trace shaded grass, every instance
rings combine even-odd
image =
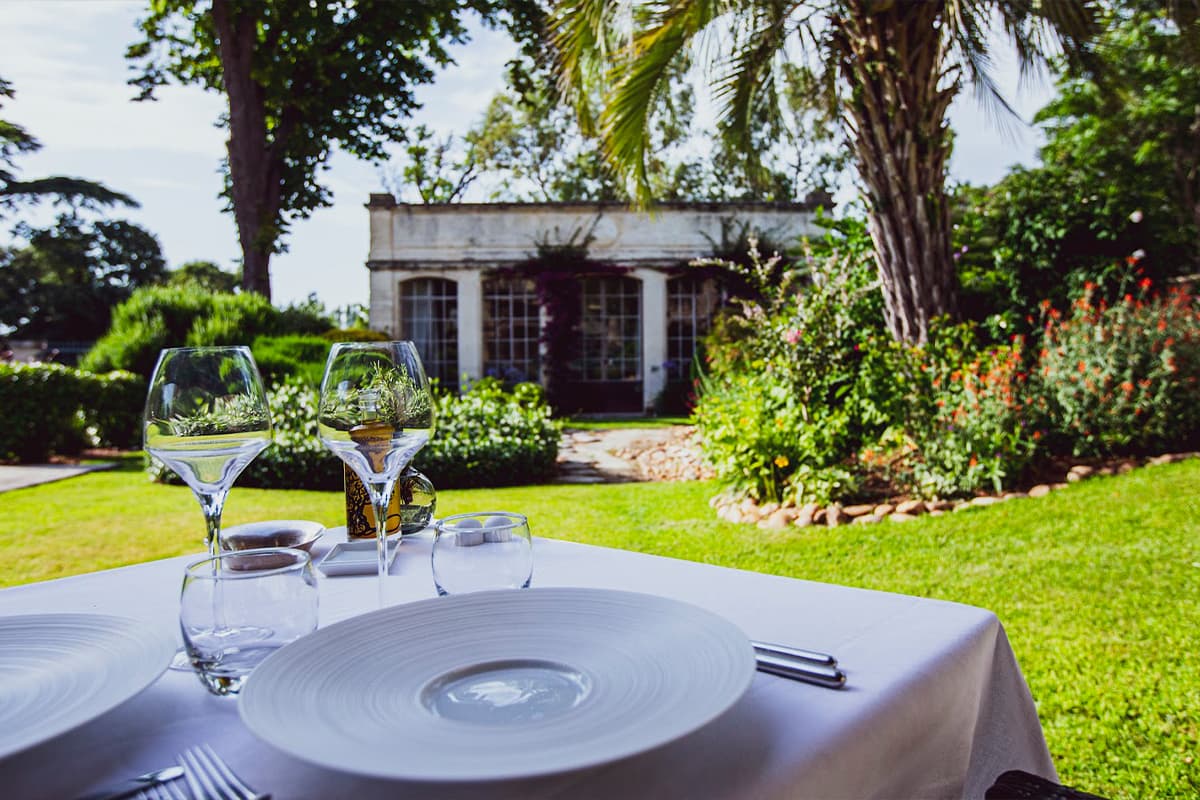
[[[1027,500],[908,523],[766,532],[717,520],[706,504],[715,487],[704,483],[547,486],[444,492],[439,497],[439,515],[490,507],[519,509],[529,514],[536,534],[777,574],[957,601],[992,609],[1002,618],[1036,701],[1051,750],[1064,782],[1113,798],[1194,797],[1200,794],[1200,647],[1200,460],[1084,482],[1040,500]],[[199,550],[202,529],[198,507],[187,489],[149,484],[138,471],[100,473],[0,495],[0,585],[11,585]],[[344,520],[340,493],[266,491],[237,488],[225,511],[228,524],[267,518],[307,518],[335,526]]]

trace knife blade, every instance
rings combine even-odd
[[[130,796],[144,789],[179,778],[185,773],[181,766],[171,766],[117,782],[81,797],[76,800],[119,800]]]
[[[782,677],[814,684],[833,689],[841,689],[846,685],[846,674],[838,668],[813,663],[776,654],[756,653],[756,667],[760,671]]]
[[[772,643],[753,641],[752,645],[757,653],[780,655],[829,667],[837,667],[837,661],[835,657],[824,653]]]

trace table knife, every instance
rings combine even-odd
[[[115,783],[87,795],[77,798],[77,800],[118,800],[129,797],[144,789],[182,777],[184,770],[179,766],[173,766],[153,771]]]
[[[839,669],[781,655],[756,652],[756,667],[760,671],[786,678],[807,682],[833,689],[844,688],[846,681],[846,674]]]
[[[771,643],[753,641],[752,644],[756,653],[770,655],[779,655],[830,667],[837,667],[837,660],[833,655]]]

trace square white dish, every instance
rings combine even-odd
[[[377,541],[372,540],[355,540],[336,544],[320,562],[317,566],[326,576],[333,577],[337,576],[377,574],[378,570],[377,553]],[[400,542],[398,537],[387,540],[387,565],[389,570],[395,559]]]

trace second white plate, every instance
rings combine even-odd
[[[542,775],[605,763],[654,748],[696,730],[728,709],[748,689],[755,671],[753,651],[743,631],[723,618],[688,604],[656,596],[594,589],[538,588],[450,596],[383,609],[323,629],[271,655],[250,677],[238,701],[242,719],[256,735],[287,753],[325,767],[363,775],[421,781],[485,781]]]

